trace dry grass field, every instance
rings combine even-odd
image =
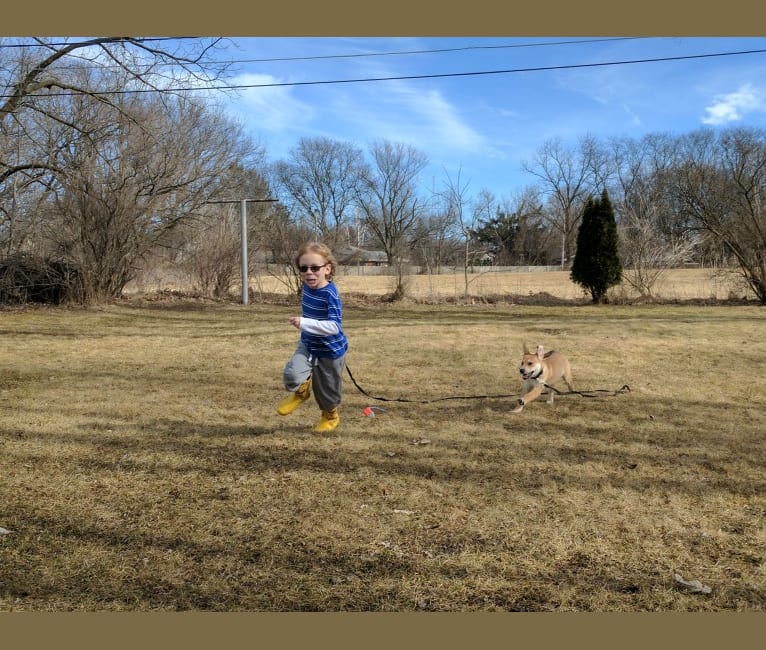
[[[568,271],[505,272],[488,269],[468,274],[468,293],[474,302],[501,300],[506,302],[523,299],[540,303],[549,297],[555,301],[588,302],[582,288],[570,280]],[[681,302],[753,299],[753,295],[734,274],[711,268],[672,269],[660,276],[652,293],[659,299]],[[422,302],[448,302],[463,301],[465,296],[465,278],[463,272],[432,274],[418,274],[406,276],[407,295],[414,300]],[[395,289],[392,277],[387,275],[363,275],[364,271],[351,267],[341,269],[336,281],[344,296],[362,295],[378,299],[390,293]],[[177,271],[166,269],[153,271],[127,287],[126,293],[132,295],[150,292],[177,291],[190,292],[188,280],[179,279]],[[285,278],[274,275],[275,269],[259,268],[251,277],[251,291],[256,299],[277,296],[285,298],[291,294],[290,284]],[[620,302],[635,301],[639,296],[626,282],[610,292],[613,299]],[[240,286],[232,287],[233,293],[239,296]]]
[[[570,301],[588,301],[582,289],[570,280],[569,271],[499,272],[488,270],[468,274],[468,291],[473,300],[491,299],[528,298],[547,295],[555,299]],[[653,292],[660,299],[679,301],[700,301],[738,299],[753,299],[752,293],[742,286],[737,276],[714,269],[691,268],[670,270],[659,278]],[[464,299],[466,279],[461,272],[438,275],[414,275],[406,277],[407,295],[416,300],[436,302]],[[360,294],[379,297],[392,292],[394,288],[392,277],[383,275],[373,276],[358,275],[353,267],[341,273],[337,280],[338,288],[346,295]],[[254,279],[252,286],[256,292],[288,295],[287,285],[277,278],[264,273]],[[610,292],[617,301],[635,300],[639,295],[624,283]]]
[[[130,298],[107,307],[0,309],[0,611],[526,611],[635,612],[766,611],[766,310],[754,304],[546,305],[477,302],[473,304],[371,303],[349,300],[344,320],[351,344],[347,362],[360,386],[375,396],[415,401],[372,401],[347,380],[340,428],[328,435],[310,433],[319,412],[312,400],[286,419],[273,411],[282,394],[281,371],[296,342],[289,305]],[[579,390],[614,390],[627,383],[629,393],[559,396],[551,407],[538,400],[516,415],[509,413],[520,386],[516,365],[523,340],[567,352]],[[369,404],[386,409],[370,418],[362,413]],[[709,286],[688,298],[710,297]],[[346,276],[340,288],[356,293]]]

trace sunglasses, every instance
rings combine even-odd
[[[302,273],[306,273],[310,270],[312,273],[316,273],[322,268],[328,265],[327,263],[321,265],[303,266],[298,266],[298,270]]]

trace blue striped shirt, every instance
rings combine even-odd
[[[301,340],[311,354],[317,357],[337,358],[346,353],[348,346],[348,342],[342,327],[342,303],[336,286],[332,281],[320,289],[313,289],[304,284],[302,299],[302,317],[320,320],[330,320],[336,323],[338,327],[338,333],[334,335],[322,336],[303,331],[301,333]]]

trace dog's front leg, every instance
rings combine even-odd
[[[543,384],[538,383],[527,392],[521,396],[518,400],[517,406],[513,409],[512,413],[517,413],[521,411],[526,404],[539,398],[542,393],[544,388]]]

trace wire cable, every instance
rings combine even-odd
[[[156,88],[132,89],[98,92],[99,96],[166,92],[184,92],[226,90],[236,90],[260,88],[291,87],[389,81],[414,80],[442,78],[455,78],[475,76],[565,70],[676,61],[731,56],[759,54],[766,53],[766,49],[756,49],[730,52],[638,59],[618,61],[588,63],[481,71],[377,77],[310,81],[280,82],[257,84],[243,84],[203,86],[180,88]],[[68,91],[63,93],[55,93],[58,96],[86,94],[78,91]],[[46,97],[48,94],[31,94],[27,97]],[[3,100],[10,95],[0,95]]]

